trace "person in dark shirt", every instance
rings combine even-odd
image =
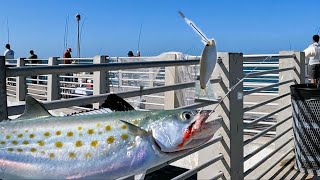
[[[128,53],[128,57],[134,57],[134,55],[132,51],[129,51]]]
[[[67,48],[67,49],[64,53],[64,54],[63,58],[67,58],[71,58],[71,54],[72,50],[71,48]],[[67,60],[65,59],[64,62],[64,64],[72,64],[72,60],[70,59],[71,60]]]
[[[37,59],[38,57],[34,52],[33,50],[30,50],[30,57],[29,55],[28,59]],[[40,62],[37,60],[30,60],[29,63],[32,64],[37,64]],[[37,76],[31,76],[33,80],[34,79],[38,79]],[[32,81],[33,84],[37,84],[37,81]]]

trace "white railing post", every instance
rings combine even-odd
[[[243,147],[244,149],[243,140],[243,84],[241,81],[227,96],[216,109],[211,118],[223,117],[223,125],[216,133],[216,135],[222,135],[223,139],[221,143],[218,143],[202,150],[198,152],[198,164],[202,164],[221,153],[224,155],[224,159],[205,169],[199,172],[198,173],[198,179],[210,179],[213,175],[222,171],[227,179],[244,179],[244,168]],[[239,82],[242,77],[244,77],[243,68],[243,53],[230,53],[224,52],[222,53],[218,53],[219,61],[211,78],[217,78],[221,77],[222,81],[218,84],[213,84],[213,90],[220,98],[225,96],[232,87]],[[206,109],[212,110],[217,105],[215,104]]]
[[[19,76],[17,77],[16,78],[16,99],[19,101],[24,101],[25,99],[25,97],[27,93],[26,76]],[[25,66],[25,58],[18,58],[17,61],[17,67],[21,67]]]
[[[0,56],[0,121],[3,120],[7,120],[8,118],[7,100],[6,83],[6,70],[5,63],[6,61],[4,56]]]
[[[97,71],[93,72],[93,95],[97,95],[110,92],[109,79],[109,72],[107,71]],[[95,56],[93,62],[94,64],[109,63],[109,57],[108,60],[106,56]],[[99,105],[102,103],[94,103],[93,106],[95,108],[99,108]]]
[[[169,109],[173,109],[178,107],[181,106],[176,95],[176,91],[167,91],[163,94],[165,94],[164,103],[164,109],[168,110]],[[165,85],[172,85],[178,83],[179,83],[178,72],[178,70],[176,66],[171,66],[173,67],[165,67]],[[162,59],[165,60],[176,60],[176,58],[177,58],[175,54],[168,54]]]
[[[59,75],[57,74],[50,74],[48,75],[47,88],[47,101],[51,101],[60,99],[61,98],[60,89],[60,84]],[[58,57],[49,57],[48,61],[48,65],[50,66],[54,65],[58,65]]]
[[[290,86],[296,83],[299,84],[305,83],[305,56],[304,52],[290,51],[281,51],[280,50],[279,55],[291,55],[293,54],[297,57],[293,58],[283,58],[279,59],[279,69],[291,67],[295,67],[295,69],[294,70],[279,72],[279,82],[287,81],[288,80],[295,79],[295,82],[293,82],[279,86],[279,96],[286,94],[290,92]],[[291,116],[292,116],[292,108],[290,107],[278,113],[277,117],[277,121],[279,122]],[[291,119],[282,124],[278,126],[276,130],[276,134],[279,134],[283,132],[289,128],[292,127],[292,117]],[[286,106],[291,104],[291,97],[290,95],[285,97],[278,100],[279,108]],[[290,133],[287,133],[276,141],[276,146],[278,147],[288,140],[288,138],[293,136],[292,131],[288,132]],[[289,145],[283,148],[282,149],[283,152],[287,151],[289,148],[293,146],[293,140]]]

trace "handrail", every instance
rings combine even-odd
[[[293,58],[295,57],[294,53],[293,55],[287,55],[271,54],[256,54],[252,55],[243,55],[243,59],[244,61],[248,61],[263,60],[269,57],[271,58],[269,59],[286,58]]]
[[[78,64],[62,65],[58,65],[35,67],[36,66],[30,67],[7,67],[6,74],[7,77],[16,76],[27,76],[45,74],[63,74],[67,72],[85,72],[102,71],[119,70],[126,69],[149,68],[160,67],[167,66],[165,67],[175,66],[179,66],[192,65],[199,64],[200,60],[169,60],[167,61],[156,61],[140,62],[118,63],[112,63],[90,64]]]
[[[288,67],[290,68],[277,69],[273,70],[269,70],[257,72],[251,73],[246,74],[246,77],[254,77],[270,73],[276,73],[286,71],[295,69],[295,67]]]

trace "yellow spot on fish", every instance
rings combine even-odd
[[[23,137],[23,134],[17,134],[19,135],[16,137],[21,138]]]
[[[26,141],[21,142],[26,145],[29,144],[29,143],[30,142]]]
[[[94,133],[94,130],[92,129],[90,129],[86,132],[91,135],[92,134]]]
[[[81,147],[83,145],[82,141],[76,141],[75,146],[77,147]]]
[[[10,152],[11,152],[15,149],[11,148],[6,149]]]
[[[136,118],[133,122],[134,125],[138,125],[139,123],[139,122]]]
[[[0,144],[3,145],[6,143],[4,141],[0,141]]]
[[[111,130],[111,126],[109,125],[108,125],[105,127],[106,131],[110,131]]]
[[[55,145],[57,148],[62,148],[63,144],[62,142],[56,142]]]
[[[61,135],[61,131],[56,131],[56,135],[58,136]]]
[[[107,143],[110,144],[112,144],[114,142],[115,138],[113,136],[109,136],[107,139]]]
[[[80,125],[78,128],[79,132],[80,131],[83,129]]]
[[[7,134],[6,139],[10,139],[11,137],[12,136],[8,135]]]
[[[98,127],[101,127],[101,124],[99,123],[98,122],[96,126]]]
[[[46,137],[50,136],[50,133],[49,132],[45,132],[44,135],[44,136],[48,136]]]
[[[92,141],[91,144],[92,147],[96,147],[98,145],[98,141]]]
[[[28,130],[25,130],[25,132],[28,132]]]
[[[85,158],[89,159],[90,158],[93,156],[89,153],[86,153],[85,156]]]
[[[71,152],[70,154],[69,152],[69,157],[71,158],[75,158],[76,154],[75,156],[75,153]]]
[[[123,134],[122,133],[121,138],[124,140],[128,139],[128,135],[127,134]]]
[[[127,127],[125,124],[121,126],[122,129],[126,129]]]
[[[69,137],[72,137],[73,135],[73,131],[72,133],[71,131],[67,133],[68,138]]]
[[[50,153],[49,156],[50,158],[54,158],[55,156],[55,154],[54,153]]]
[[[22,152],[24,151],[20,148],[16,150],[18,151],[16,152]]]
[[[35,148],[31,148],[30,151],[32,152],[36,152],[38,150]]]
[[[36,136],[34,134],[30,134],[29,136],[30,138],[34,138]]]
[[[19,143],[16,141],[12,141],[12,145],[13,144],[15,145]]]
[[[45,143],[42,141],[40,141],[36,142],[40,145],[38,146],[44,146]]]

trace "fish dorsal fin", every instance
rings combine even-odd
[[[41,118],[48,117],[52,116],[43,105],[43,104],[34,99],[32,96],[27,96],[26,99],[25,110],[23,114],[15,120],[31,119],[32,117],[33,119],[37,118]]]
[[[108,108],[113,111],[128,111],[135,110],[131,105],[122,98],[115,94],[109,94],[106,100],[105,101],[101,106],[101,107],[106,108]]]
[[[122,120],[120,120],[120,121],[128,126],[128,128],[129,132],[133,134],[134,135],[139,135],[137,136],[146,135],[152,134],[152,133],[145,130],[141,128],[126,121]]]

